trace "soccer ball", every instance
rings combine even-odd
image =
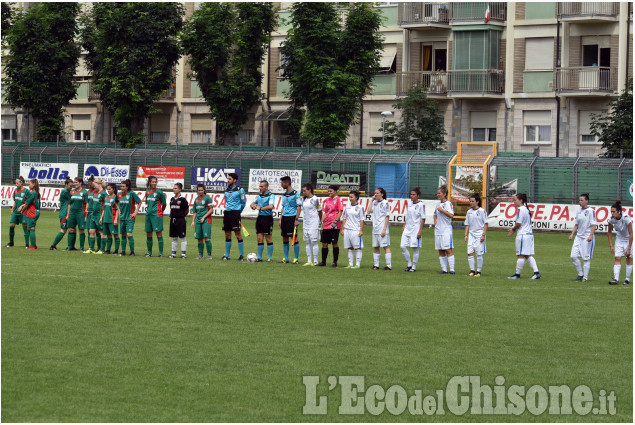
[[[249,253],[247,256],[247,260],[249,263],[253,263],[257,261],[257,254],[253,253]]]

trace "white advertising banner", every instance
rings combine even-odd
[[[20,175],[25,178],[26,182],[32,179],[38,179],[39,185],[44,185],[48,184],[55,185],[63,185],[63,184],[67,177],[74,178],[78,176],[78,164],[70,163],[56,163],[34,162],[20,162]]]
[[[130,178],[130,169],[129,165],[118,165],[96,164],[84,164],[84,181],[87,181],[88,178],[92,176],[102,179],[108,183],[114,183],[118,184],[125,180]]]
[[[259,183],[263,180],[267,180],[269,184],[269,190],[273,193],[281,194],[285,192],[280,183],[280,178],[287,176],[291,177],[292,188],[300,192],[302,184],[302,170],[289,170],[267,169],[251,169],[249,175],[248,192],[259,192]]]

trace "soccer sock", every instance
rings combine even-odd
[[[315,241],[312,246],[313,256],[313,260],[314,264],[317,264],[319,261],[318,257],[319,253],[319,246],[318,241]]]
[[[102,246],[102,238],[99,232],[97,232],[96,235],[96,240],[97,246],[98,248]],[[80,247],[81,245],[81,234],[80,236]]]
[[[334,247],[333,250],[333,263],[336,264],[337,264],[339,256],[339,247]]]
[[[517,258],[516,274],[519,275],[520,275],[525,264],[525,259],[526,258],[522,257],[518,259]]]
[[[122,235],[121,238],[121,251],[122,253],[126,251],[127,240],[127,236],[126,235]]]
[[[28,248],[29,244],[29,232],[26,226],[23,226],[23,229],[25,241],[25,244]]]
[[[134,253],[135,249],[134,248],[134,237],[132,236],[128,236],[128,240],[130,248],[130,252],[133,253]]]
[[[482,271],[483,261],[483,257],[482,255],[478,255],[477,258],[477,272],[481,272]]]
[[[208,256],[211,256],[212,252],[212,243],[210,239],[209,241],[205,241],[205,243],[207,250]]]
[[[614,280],[618,281],[619,279],[620,274],[621,270],[621,264],[617,265],[614,265]],[[628,274],[627,272],[626,278],[628,278]]]
[[[288,261],[289,259],[289,242],[283,242],[283,251],[284,259]]]
[[[585,260],[584,263],[583,267],[584,273],[584,277],[585,279],[588,278],[589,273],[590,269],[590,264],[591,266],[590,260]]]
[[[184,236],[182,239],[181,237],[181,252],[182,254],[186,254],[187,250],[187,240]]]
[[[582,266],[580,261],[578,257],[571,257],[573,263],[577,272],[578,276],[582,276],[583,274]]]
[[[76,236],[76,232],[70,233],[70,231],[67,239],[68,245],[67,245],[69,250],[73,248],[75,244]]]
[[[202,257],[204,253],[204,244],[203,242],[199,242],[198,245],[199,256]]]
[[[95,245],[95,238],[89,236],[88,240],[89,242],[89,249],[92,251],[94,251]]]
[[[164,244],[164,240],[162,236],[161,237],[157,237],[158,243],[159,255],[162,255],[163,253]]]
[[[412,264],[409,251],[408,250],[406,247],[401,247],[402,254],[406,262],[408,267],[412,267]]]
[[[300,246],[299,241],[295,241],[297,242],[293,245],[294,247],[294,259],[298,260],[300,251]]]
[[[386,263],[387,267],[392,268],[392,253],[387,253],[386,255],[385,253]]]
[[[308,241],[306,241],[305,248],[307,256],[307,262],[312,263],[312,252],[313,252],[312,248],[312,244],[310,240]]]
[[[64,233],[59,231],[55,238],[52,245],[54,247],[61,241],[64,236]]]
[[[115,251],[118,251],[120,246],[120,238],[118,237],[114,237],[114,241]]]
[[[102,237],[101,240],[101,251],[105,251],[106,249],[108,239],[104,237]]]
[[[530,256],[527,261],[528,261],[529,266],[531,267],[534,273],[536,273],[539,271],[538,268],[537,264],[534,257],[532,256]]]
[[[348,251],[348,255],[349,265],[350,267],[354,266],[355,255],[355,251],[353,249],[349,249]]]
[[[177,249],[178,245],[178,238],[173,236],[171,244],[172,253],[175,254],[176,254]]]
[[[322,263],[325,264],[328,257],[328,252],[329,252],[328,248],[322,248]]]
[[[232,242],[231,239],[227,240],[226,238],[226,242],[225,244],[226,246],[225,257],[229,258],[231,249]]]
[[[239,255],[240,256],[244,256],[244,244],[243,240],[239,240],[241,241],[238,241]]]
[[[264,243],[258,243],[257,250],[257,255],[258,259],[262,259],[262,257],[264,249]]]
[[[379,267],[380,255],[380,253],[377,253],[373,252],[373,259],[374,265],[375,267]]]
[[[445,256],[441,256],[443,257],[439,257],[441,267],[442,271],[446,271],[447,273],[447,257]]]
[[[419,257],[419,248],[415,247],[413,247],[413,257],[412,261],[413,265],[413,268],[416,269]]]
[[[471,271],[475,271],[475,261],[474,256],[468,256],[468,262],[470,270]]]
[[[271,259],[273,255],[273,243],[269,244],[267,244],[267,247],[268,259]]]
[[[357,249],[355,250],[356,254],[356,265],[359,267],[361,267],[361,264],[363,252],[362,249]]]
[[[106,241],[106,250],[109,251],[110,251],[113,243],[113,239],[111,238],[107,238]]]
[[[453,272],[455,268],[455,259],[454,255],[450,256],[447,256],[447,258],[449,266],[450,271]]]
[[[10,235],[10,243],[14,243],[15,227],[16,226],[10,226],[9,237]]]
[[[86,234],[84,233],[80,233],[79,236],[80,244],[80,248],[83,252],[85,246]],[[73,241],[73,247],[74,245],[75,241],[74,243]]]
[[[152,237],[147,237],[146,244],[147,242],[147,252],[152,255],[153,241]]]
[[[35,228],[29,231],[30,239],[30,246],[35,247],[36,245],[36,232]]]
[[[626,265],[625,270],[626,271],[625,280],[627,280],[630,282],[633,269],[633,265]]]

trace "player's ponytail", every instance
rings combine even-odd
[[[113,190],[114,195],[118,194],[117,193],[117,187],[115,183],[109,183],[108,182],[107,187],[111,187]]]
[[[314,191],[313,187],[311,183],[306,183],[301,187],[307,190],[312,193],[313,195]]]
[[[444,194],[445,197],[449,196],[448,195],[448,187],[445,185],[441,185],[437,190]]]
[[[22,181],[20,182],[24,185],[25,184],[25,180],[23,176],[19,176],[16,180]]]
[[[380,192],[382,195],[382,197],[384,200],[387,199],[387,193],[385,189],[381,187],[379,187],[375,190],[381,191]]]
[[[621,201],[617,200],[611,207],[611,208],[615,208],[621,215],[622,212],[622,208]]]
[[[38,179],[31,179],[30,182],[34,184],[34,187],[33,189],[36,193],[39,200],[41,197],[39,189],[39,183]]]
[[[121,186],[123,191],[127,194],[131,189],[131,183],[130,179],[126,179],[121,182]],[[124,191],[123,186],[125,186],[125,190]]]
[[[472,198],[473,198],[477,203],[480,208],[482,205],[482,203],[481,198],[479,193],[474,193],[469,197]]]
[[[360,193],[361,192],[353,190],[355,191],[350,191],[349,193],[353,195],[358,200],[360,197]]]
[[[67,177],[64,183],[64,186],[68,185],[70,182],[72,185],[73,181],[70,177]]]

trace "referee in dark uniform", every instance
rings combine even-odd
[[[188,214],[189,210],[189,205],[187,199],[181,196],[181,194],[183,185],[180,183],[176,183],[173,188],[174,195],[170,202],[170,224],[169,235],[172,239],[172,254],[167,258],[177,258],[177,253],[178,239],[181,238],[181,258],[186,258],[187,245],[186,234],[186,222],[185,218]]]

